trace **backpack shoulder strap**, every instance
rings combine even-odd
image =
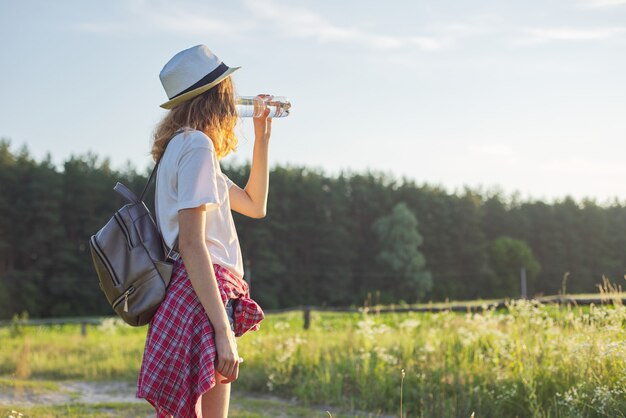
[[[159,159],[156,163],[146,183],[139,199],[141,201],[143,201],[146,193],[154,179],[160,162],[162,157],[165,152],[165,148]],[[166,249],[167,257],[169,257],[172,251],[178,252],[178,235],[175,240],[171,249],[169,249],[163,238],[162,239],[163,244]],[[173,134],[171,139],[178,134],[184,130],[184,128],[180,128]],[[158,226],[158,215],[159,214],[155,213],[156,217],[155,222],[159,231],[162,237],[162,235]],[[156,204],[155,206],[155,212],[157,211]]]
[[[143,201],[146,193],[150,186],[153,180],[160,162],[167,148],[167,144],[166,146],[162,153],[160,157],[157,161],[155,165],[139,198],[140,201]],[[184,131],[184,128],[180,128],[174,133],[170,139],[170,141],[177,135],[181,132]],[[168,144],[169,146],[169,142],[168,140]]]
[[[158,160],[155,165],[147,181],[139,198],[140,201],[143,201],[151,183],[153,182],[155,174],[157,170],[160,160]]]

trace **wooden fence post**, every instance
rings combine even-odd
[[[306,330],[310,328],[310,307],[308,306],[307,305],[304,309],[303,313],[304,317],[304,329]]]
[[[527,298],[528,300],[527,291],[527,283],[526,270],[523,266],[520,270],[521,290],[521,298],[526,300]]]

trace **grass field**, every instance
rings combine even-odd
[[[239,353],[245,360],[232,391],[275,395],[287,399],[296,398],[301,405],[320,404],[329,405],[329,412],[354,409],[371,413],[399,416],[402,396],[402,413],[408,417],[477,417],[626,417],[626,308],[620,305],[578,308],[540,305],[532,302],[512,302],[507,311],[488,310],[481,313],[392,313],[376,315],[313,312],[311,329],[303,331],[301,312],[268,315],[257,332],[250,332],[238,340]],[[21,385],[33,385],[33,390],[54,391],[54,383],[70,379],[135,381],[141,360],[146,328],[132,328],[111,317],[100,326],[89,327],[87,337],[80,336],[79,325],[23,327],[17,326],[0,328],[0,390],[14,390],[16,380]],[[92,416],[107,416],[109,406],[105,405]],[[141,409],[136,416],[146,416]],[[59,416],[81,416],[69,413]]]

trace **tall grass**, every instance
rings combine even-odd
[[[0,376],[11,376],[21,379],[27,377],[52,380],[59,379],[135,379],[143,352],[146,328],[134,328],[127,326],[117,318],[105,319],[101,326],[89,328],[87,337],[80,336],[80,325],[21,326],[10,328],[0,328]]]
[[[540,306],[532,302],[514,302],[506,315],[491,310],[480,314],[394,314],[357,317],[316,314],[312,321],[314,328],[306,332],[299,329],[298,318],[286,314],[242,346],[243,354],[249,362],[241,385],[251,390],[292,395],[309,402],[330,401],[348,404],[362,410],[397,411],[400,393],[399,370],[405,369],[403,407],[407,416],[469,416],[475,411],[478,416],[547,416],[624,416],[626,409],[626,346],[624,331],[626,316],[623,307],[562,310]]]
[[[626,417],[626,308],[620,305],[579,308],[542,306],[532,301],[511,302],[507,313],[488,310],[481,313],[394,313],[374,315],[311,312],[311,329],[303,331],[301,314],[294,312],[267,316],[259,331],[246,334],[238,342],[239,353],[245,360],[241,366],[240,377],[233,385],[245,390],[294,397],[305,403],[323,403],[373,412],[398,413],[401,406],[404,417],[484,417]],[[135,379],[141,359],[146,328],[133,329],[112,319],[99,328],[90,328],[87,337],[81,337],[77,326],[24,328],[13,336],[8,329],[0,329],[0,374],[15,375],[17,369],[28,369],[31,378]]]

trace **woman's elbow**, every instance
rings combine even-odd
[[[265,217],[266,215],[266,209],[267,208],[263,207],[257,210],[254,216],[254,218],[260,219]]]

